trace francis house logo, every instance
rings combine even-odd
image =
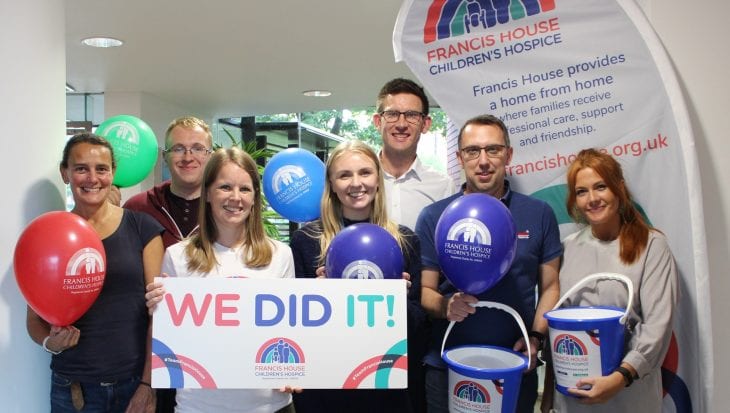
[[[465,411],[474,412],[490,412],[489,406],[491,402],[491,398],[487,389],[479,383],[468,380],[464,380],[456,383],[453,388],[453,397],[452,402],[455,408]]]
[[[487,227],[479,220],[472,218],[465,218],[458,221],[451,226],[447,235],[447,240],[454,241],[462,241],[466,243],[485,245],[491,245],[491,235]]]
[[[303,168],[295,165],[286,165],[275,171],[272,180],[272,186],[274,194],[278,201],[283,204],[287,204],[295,200],[308,191],[312,186],[312,180],[305,172]]]
[[[255,357],[255,375],[264,378],[291,378],[302,377],[306,374],[305,367],[305,360],[304,353],[298,344],[292,340],[284,337],[277,337],[266,341],[265,343],[261,345]]]
[[[554,353],[566,355],[577,356],[584,356],[588,354],[588,351],[586,346],[581,340],[574,336],[569,334],[562,334],[555,339],[554,346]]]
[[[469,261],[484,262],[488,261],[492,256],[492,236],[489,230],[483,222],[473,218],[463,218],[454,223],[448,230],[445,241],[443,251],[453,259]]]
[[[93,248],[82,248],[75,253],[69,260],[66,267],[63,289],[68,290],[72,293],[89,293],[100,289],[103,285],[105,268],[103,259],[99,251]]]
[[[384,278],[382,270],[373,262],[366,260],[356,260],[347,265],[343,271],[342,278],[345,279],[382,279]]]
[[[507,23],[513,20],[518,20],[527,16],[531,16],[555,9],[555,0],[517,0],[507,1],[485,0],[433,0],[428,10],[424,30],[424,43],[427,44],[439,40],[471,33],[475,29],[484,29]]]

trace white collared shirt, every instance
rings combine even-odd
[[[456,192],[456,186],[451,178],[422,164],[418,156],[406,173],[397,178],[385,171],[384,175],[387,209],[389,219],[399,224],[404,225],[414,230],[418,216],[423,208]]]

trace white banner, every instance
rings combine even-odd
[[[153,388],[278,388],[285,385],[307,388],[407,388],[406,280],[241,279],[237,278],[157,278],[165,283],[166,294],[153,315],[152,378]]]
[[[454,123],[450,135],[450,169],[459,170],[455,163],[456,133],[466,119],[486,112],[503,118],[510,131],[510,144],[516,149],[506,174],[515,190],[546,200],[556,212],[563,237],[576,229],[565,211],[565,170],[576,152],[588,147],[600,147],[617,158],[623,167],[632,193],[651,224],[666,233],[681,272],[681,297],[672,344],[662,370],[666,393],[664,410],[681,412],[710,411],[713,365],[707,263],[700,183],[693,138],[681,93],[666,52],[636,3],[629,0],[455,0],[405,1],[399,14],[393,38],[396,60],[405,62]]]

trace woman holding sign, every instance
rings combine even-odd
[[[154,407],[154,395],[150,385],[150,352],[147,347],[149,318],[144,303],[144,286],[159,273],[163,250],[161,238],[162,227],[148,215],[118,208],[107,201],[116,167],[112,147],[104,138],[84,132],[69,139],[63,151],[60,172],[64,182],[70,186],[75,205],[71,212],[85,218],[101,238],[106,254],[106,270],[104,284],[98,298],[85,314],[70,326],[51,326],[28,307],[27,328],[32,339],[52,355],[51,412],[141,412]]]
[[[404,272],[408,273],[412,284],[408,293],[408,347],[409,391],[397,390],[308,390],[294,397],[297,413],[318,412],[407,412],[412,410],[410,398],[417,400],[423,395],[420,364],[424,349],[425,335],[423,329],[425,314],[420,305],[420,248],[418,239],[410,229],[396,224],[387,218],[383,179],[378,158],[371,148],[361,141],[348,141],[338,145],[329,156],[326,166],[326,176],[324,192],[321,202],[321,218],[307,224],[292,234],[291,245],[294,255],[297,278],[310,278],[334,274],[325,274],[325,255],[335,236],[344,228],[357,223],[369,223],[381,226],[397,240],[403,254]]]
[[[165,252],[162,270],[166,275],[182,277],[294,278],[294,268],[291,250],[287,245],[266,237],[262,222],[262,202],[260,178],[254,160],[241,149],[235,147],[227,149],[218,149],[211,156],[204,170],[199,213],[199,231],[189,239],[170,246]],[[291,395],[286,391],[259,389],[178,389],[176,397],[177,412],[293,412]],[[147,286],[147,304],[151,312],[164,295],[163,283],[152,283]]]
[[[648,225],[633,202],[623,176],[622,168],[613,157],[594,149],[587,149],[580,152],[569,168],[567,174],[568,191],[567,210],[576,221],[589,224],[581,230],[567,237],[564,242],[564,259],[560,273],[560,286],[563,293],[589,274],[603,272],[625,274],[633,283],[635,291],[627,322],[627,337],[622,360],[619,367],[608,376],[580,378],[568,391],[575,397],[567,397],[555,391],[555,409],[560,412],[608,412],[627,411],[660,412],[662,408],[662,381],[660,368],[669,347],[672,331],[672,324],[677,301],[677,272],[672,254],[662,233]],[[626,288],[620,283],[601,281],[582,288],[566,301],[565,307],[605,305],[625,308],[627,304]]]

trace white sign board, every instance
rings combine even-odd
[[[407,388],[406,285],[405,280],[278,279],[204,278],[171,278],[157,278],[165,284],[166,294],[156,309],[153,318],[152,375],[153,388],[278,388],[285,385],[308,388]]]

